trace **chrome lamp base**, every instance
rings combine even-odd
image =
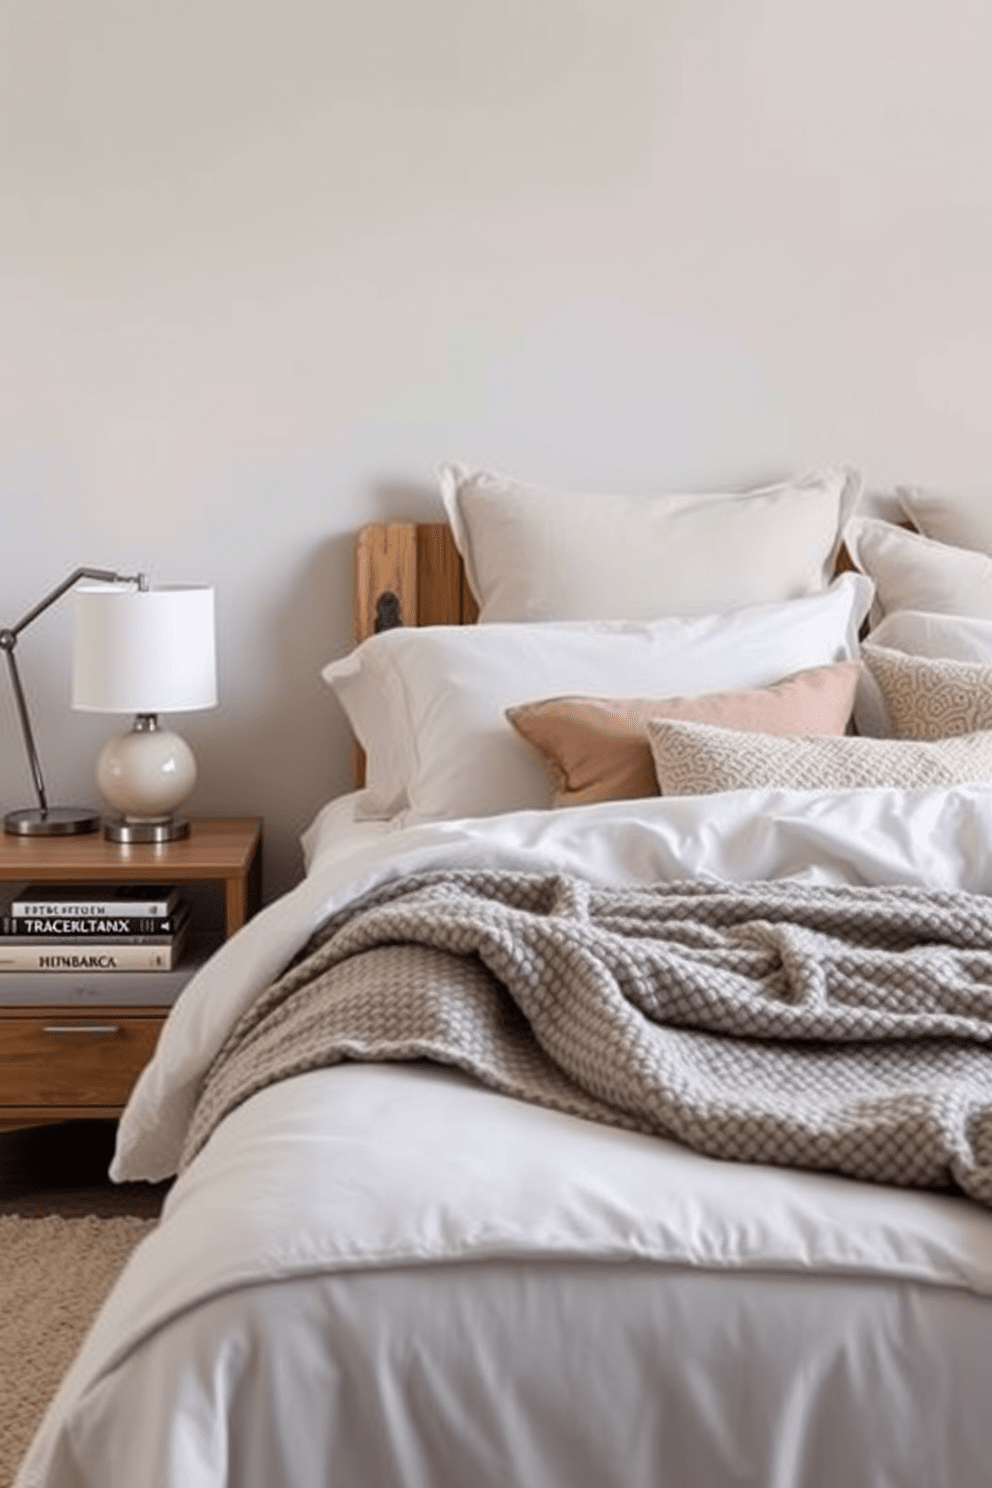
[[[149,843],[164,843],[184,838],[190,835],[190,824],[188,820],[171,817],[156,819],[107,818],[104,822],[104,835],[109,840],[126,844]]]
[[[4,817],[4,830],[7,834],[21,836],[61,836],[80,835],[97,831],[101,824],[101,815],[86,808],[68,807],[17,809]]]

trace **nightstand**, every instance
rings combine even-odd
[[[262,823],[260,817],[193,819],[189,837],[164,844],[116,844],[98,835],[43,838],[0,835],[0,882],[130,882],[222,883],[225,921],[222,935],[193,934],[178,968],[169,972],[0,973],[0,1130],[83,1117],[119,1116],[139,1074],[153,1052],[168,1011],[201,962],[224,936],[230,936],[260,907]]]

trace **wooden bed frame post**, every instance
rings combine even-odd
[[[458,625],[476,622],[479,609],[465,579],[464,566],[446,523],[427,524],[391,522],[368,524],[358,534],[355,553],[355,600],[354,625],[356,645],[375,633],[396,625],[419,626],[435,624]]]
[[[467,584],[463,563],[447,523],[386,522],[365,525],[358,533],[355,552],[355,586],[354,635],[356,646],[374,634],[396,626],[456,625],[476,622],[479,608]],[[365,753],[356,746],[355,778],[358,789],[365,783]]]

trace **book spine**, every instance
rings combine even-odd
[[[10,905],[8,913],[14,919],[35,918],[46,918],[67,915],[75,917],[98,919],[125,917],[160,919],[168,917],[174,912],[175,901],[157,901],[102,900],[94,901],[60,900],[14,900]]]
[[[111,918],[80,917],[64,914],[47,918],[0,916],[0,936],[7,938],[14,937],[19,940],[123,940],[134,939],[167,941],[175,931],[179,922],[176,916],[160,918],[117,915]]]
[[[72,942],[58,945],[0,945],[0,971],[72,972],[151,971],[172,969],[177,962],[181,947],[178,942],[167,945],[152,945],[132,944],[108,946]]]

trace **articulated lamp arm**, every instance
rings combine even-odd
[[[5,821],[5,830],[21,833],[32,832],[87,830],[92,828],[67,826],[64,822],[57,826],[48,805],[43,777],[33,735],[24,691],[14,653],[20,633],[82,579],[114,583],[136,583],[140,589],[148,586],[144,575],[123,575],[112,571],[88,567],[79,567],[49,593],[14,625],[0,630],[0,648],[6,655],[23,737],[38,801],[38,812],[12,812]],[[79,813],[82,820],[87,813]]]

